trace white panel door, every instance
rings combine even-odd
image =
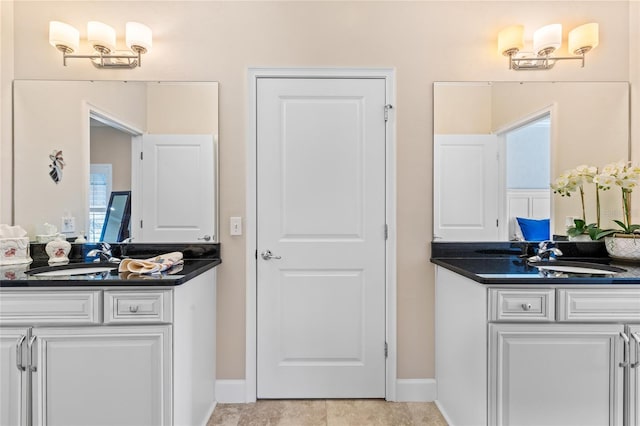
[[[167,426],[172,424],[171,390],[172,384],[171,325],[153,326],[137,326],[56,328],[34,328],[33,333],[37,336],[35,356],[37,369],[34,373],[34,424],[53,426],[133,426]]]
[[[257,85],[257,398],[330,398],[385,397],[385,384],[385,87],[385,79],[293,79],[259,78]],[[268,250],[276,257],[264,259],[261,254]]]
[[[499,165],[496,135],[434,135],[434,237],[440,240],[463,241],[490,241],[499,239],[499,229],[498,225],[499,211]]]
[[[141,213],[142,225],[140,242],[197,242],[199,238],[206,242],[206,236],[214,237],[215,221],[214,139],[213,135],[155,135],[147,134],[142,137],[143,154],[142,169],[142,200]]]
[[[623,345],[620,333],[625,327],[615,324],[604,325],[532,324],[490,324],[489,403],[489,424],[499,426],[583,426],[622,425],[623,395],[623,374],[625,369],[618,366],[623,359]]]

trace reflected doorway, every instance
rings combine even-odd
[[[551,145],[551,112],[545,112],[523,122],[515,123],[504,130],[498,133],[502,152],[503,170],[504,205],[501,210],[505,216],[502,222],[506,224],[502,231],[503,239],[514,240],[523,240],[527,239],[518,223],[517,218],[539,220],[549,220],[551,215],[550,195],[551,163],[550,157]]]
[[[94,111],[90,112],[90,150],[89,215],[87,223],[86,237],[89,242],[96,242],[100,241],[108,211],[108,206],[112,193],[123,191],[131,193],[133,185],[132,157],[133,153],[132,139],[137,133],[128,127]]]

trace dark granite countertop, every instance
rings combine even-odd
[[[6,288],[19,287],[35,287],[128,286],[175,286],[180,285],[216,266],[221,263],[220,252],[220,244],[216,243],[186,244],[173,243],[169,244],[130,244],[113,244],[112,249],[114,257],[123,258],[145,259],[158,255],[170,252],[179,251],[183,253],[184,263],[159,274],[146,274],[118,273],[117,269],[107,272],[79,275],[63,275],[52,277],[38,277],[27,274],[30,270],[49,266],[48,257],[44,252],[44,244],[31,244],[31,256],[34,260],[30,264],[0,265],[0,287]],[[69,256],[71,265],[91,261],[85,256],[91,249],[95,248],[95,244],[74,244]],[[101,265],[97,263],[92,265]]]
[[[557,242],[556,246],[562,250],[563,256],[559,260],[574,260],[616,266],[626,270],[612,275],[578,274],[567,273],[560,277],[543,276],[536,267],[530,266],[526,258],[535,254],[537,243],[519,242],[431,242],[432,253],[431,262],[482,284],[504,284],[587,285],[619,285],[640,284],[640,264],[617,261],[609,257],[603,242]]]

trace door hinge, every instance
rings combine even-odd
[[[140,220],[140,228],[143,228],[143,220]]]
[[[388,240],[388,236],[389,232],[388,230],[388,226],[386,223],[384,226],[384,236],[385,240]]]
[[[388,121],[389,115],[389,110],[393,108],[394,107],[390,104],[386,104],[384,107],[384,118],[385,122]]]
[[[257,260],[258,256],[258,252],[256,248],[255,253],[254,255],[256,260]]]
[[[389,343],[385,342],[384,347],[384,354],[385,358],[388,358],[388,344]]]
[[[499,219],[496,219],[496,227],[499,227]]]
[[[141,150],[140,155],[140,160],[143,160],[143,153]]]

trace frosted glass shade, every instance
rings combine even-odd
[[[524,32],[524,26],[520,25],[512,25],[501,30],[498,35],[498,49],[499,53],[505,55],[510,51],[518,51],[522,49],[524,45],[524,40],[523,36]]]
[[[79,49],[79,31],[70,25],[59,21],[51,21],[49,24],[49,43],[55,47],[62,46],[70,50],[66,53],[71,53]]]
[[[568,44],[569,52],[578,55],[585,53],[593,48],[597,47],[599,43],[599,23],[588,23],[575,28],[568,33]]]
[[[116,34],[113,28],[103,23],[96,21],[89,21],[87,25],[87,33],[89,44],[95,48],[97,46],[101,46],[111,51],[115,50],[116,42]]]
[[[151,50],[152,44],[152,33],[151,29],[147,26],[143,24],[135,22],[126,22],[126,44],[131,50],[135,50],[132,46],[137,46],[143,48],[147,52]]]
[[[562,41],[562,28],[561,24],[552,24],[543,27],[534,32],[533,45],[534,53],[541,54],[549,54],[561,47]]]

